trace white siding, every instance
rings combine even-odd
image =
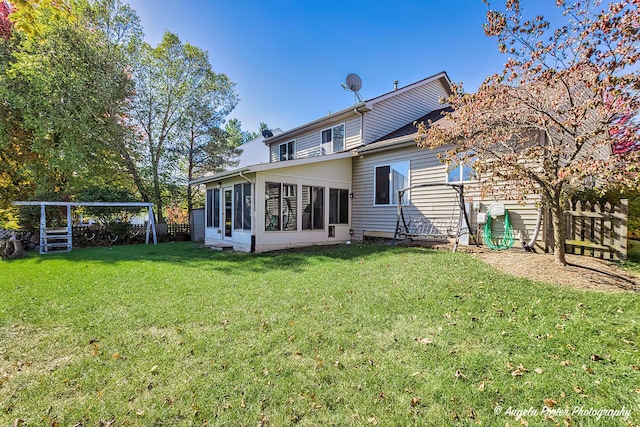
[[[358,146],[362,145],[362,137],[361,132],[362,120],[361,115],[353,118],[346,121],[346,127],[345,132],[346,136],[345,141],[345,149],[352,149]]]
[[[365,145],[427,114],[432,111],[444,108],[445,105],[439,103],[440,97],[447,97],[447,92],[439,80],[435,80],[400,94],[382,100],[374,103],[371,111],[366,113],[365,118],[365,133],[364,131]]]
[[[436,154],[446,149],[430,150],[421,150],[415,146],[401,149],[367,154],[353,159],[353,177],[352,224],[354,240],[362,240],[364,232],[384,233],[391,237],[395,231],[397,216],[397,206],[374,206],[374,170],[375,166],[404,161],[410,161],[409,186],[425,183],[445,183],[447,177],[446,166],[437,159]],[[455,190],[446,186],[438,186],[412,190],[408,207],[405,211],[410,217],[425,216],[431,218],[459,216]],[[518,231],[523,233],[527,241],[533,233],[537,218],[536,195],[524,206],[515,201],[498,200],[509,210],[511,223],[517,238]],[[491,204],[497,201],[493,199],[481,199],[474,193],[472,184],[466,184],[466,202],[479,201],[479,212],[486,212]],[[474,232],[478,229],[477,220],[477,212],[472,208],[470,214],[471,227]],[[495,235],[501,235],[503,231],[502,222],[497,220],[492,229]],[[543,240],[544,236],[541,232],[537,241]]]
[[[321,155],[320,147],[321,143],[321,134],[322,130],[327,129],[340,124],[345,124],[345,149],[351,149],[361,145],[361,116],[357,116],[346,120],[340,120],[314,128],[313,130],[300,134],[295,137],[296,143],[296,159],[318,156]],[[275,162],[279,161],[279,144],[276,144],[271,147],[271,161]]]
[[[444,182],[446,178],[445,166],[438,161],[433,152],[412,147],[402,149],[369,154],[353,159],[353,190],[354,196],[352,202],[353,209],[352,220],[352,226],[354,233],[354,239],[361,240],[364,231],[385,232],[392,234],[395,230],[397,214],[397,206],[374,206],[374,168],[381,165],[403,161],[410,161],[409,185],[431,182]],[[430,211],[439,216],[450,215],[455,195],[450,188],[443,186],[417,191],[410,195],[411,215],[416,215],[421,211]]]

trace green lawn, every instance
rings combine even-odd
[[[636,240],[629,240],[628,243],[628,259],[631,261],[635,262],[636,264],[640,264],[640,241]]]
[[[217,425],[226,426],[341,425],[521,425],[513,411],[553,406],[559,426],[569,417],[572,425],[591,426],[640,424],[640,307],[638,294],[589,292],[532,282],[503,274],[465,254],[373,245],[356,245],[260,255],[217,253],[187,242],[157,245],[75,250],[70,253],[32,257],[0,264],[0,425],[7,426],[21,418],[25,425],[50,426],[157,426]],[[628,419],[572,413],[576,407],[584,410],[632,410]],[[532,413],[523,416],[529,425],[554,425],[553,421]]]

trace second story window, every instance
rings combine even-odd
[[[296,153],[295,140],[279,145],[279,161],[292,160],[296,158]]]
[[[327,154],[339,152],[345,150],[345,127],[344,123],[321,131],[321,154]]]

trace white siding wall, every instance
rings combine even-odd
[[[374,103],[371,111],[366,113],[365,118],[365,130],[364,135],[366,145],[367,144],[423,116],[432,111],[446,107],[439,103],[439,98],[447,96],[447,93],[438,79],[412,89],[408,91]]]
[[[318,156],[321,154],[320,148],[321,142],[321,134],[322,130],[344,123],[345,125],[345,149],[351,149],[361,145],[361,116],[357,116],[345,120],[341,120],[315,128],[312,130],[301,134],[288,140],[296,139],[296,159]],[[274,144],[271,148],[270,153],[272,162],[279,161],[279,144]]]
[[[383,232],[393,233],[396,225],[397,211],[397,206],[374,206],[374,168],[381,165],[404,161],[410,161],[409,185],[431,182],[444,182],[446,178],[446,167],[438,161],[433,152],[412,147],[402,149],[369,154],[353,159],[353,190],[354,196],[352,202],[353,209],[352,220],[352,226],[355,240],[361,240],[364,231]],[[437,187],[418,191],[410,195],[411,208],[410,212],[413,216],[421,211],[433,211],[435,215],[450,215],[455,193],[448,187]],[[430,197],[425,196],[428,190]]]
[[[416,147],[367,154],[353,159],[353,175],[352,224],[354,240],[362,240],[364,232],[385,233],[391,238],[395,230],[397,215],[397,206],[374,206],[374,168],[381,165],[403,161],[410,161],[410,185],[425,183],[445,183],[447,177],[446,166],[437,159],[436,154],[445,149],[431,150],[422,150]],[[406,212],[411,216],[424,216],[433,218],[457,216],[459,212],[455,192],[452,188],[443,186],[414,189],[410,195],[410,205]],[[500,201],[509,211],[511,223],[516,234],[522,231],[527,241],[533,233],[537,217],[536,196],[532,196],[530,201],[523,206],[515,201],[480,199],[476,192],[474,197],[473,185],[468,183],[465,187],[466,196],[465,201],[480,201],[479,212],[486,212],[491,204]],[[470,218],[472,230],[477,230],[477,212],[471,207]],[[496,221],[492,229],[495,235],[501,235],[503,231],[502,221]],[[542,231],[538,237],[538,241],[542,241],[544,237]]]

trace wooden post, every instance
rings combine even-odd
[[[601,216],[593,218],[594,225],[592,230],[593,236],[592,241],[598,245],[605,245],[609,244],[606,238],[606,222],[605,215],[608,213],[610,205],[608,203],[603,206],[600,202],[596,202],[593,206],[593,211]],[[605,252],[606,251],[598,250],[597,249],[592,251],[592,255],[597,258],[604,258]]]
[[[620,250],[619,257],[623,260],[627,258],[627,249],[628,240],[627,242],[628,224],[628,199],[621,199],[619,204],[616,206],[615,213],[620,215],[621,218],[614,223],[616,224],[615,231],[616,237],[619,241],[619,245]]]

